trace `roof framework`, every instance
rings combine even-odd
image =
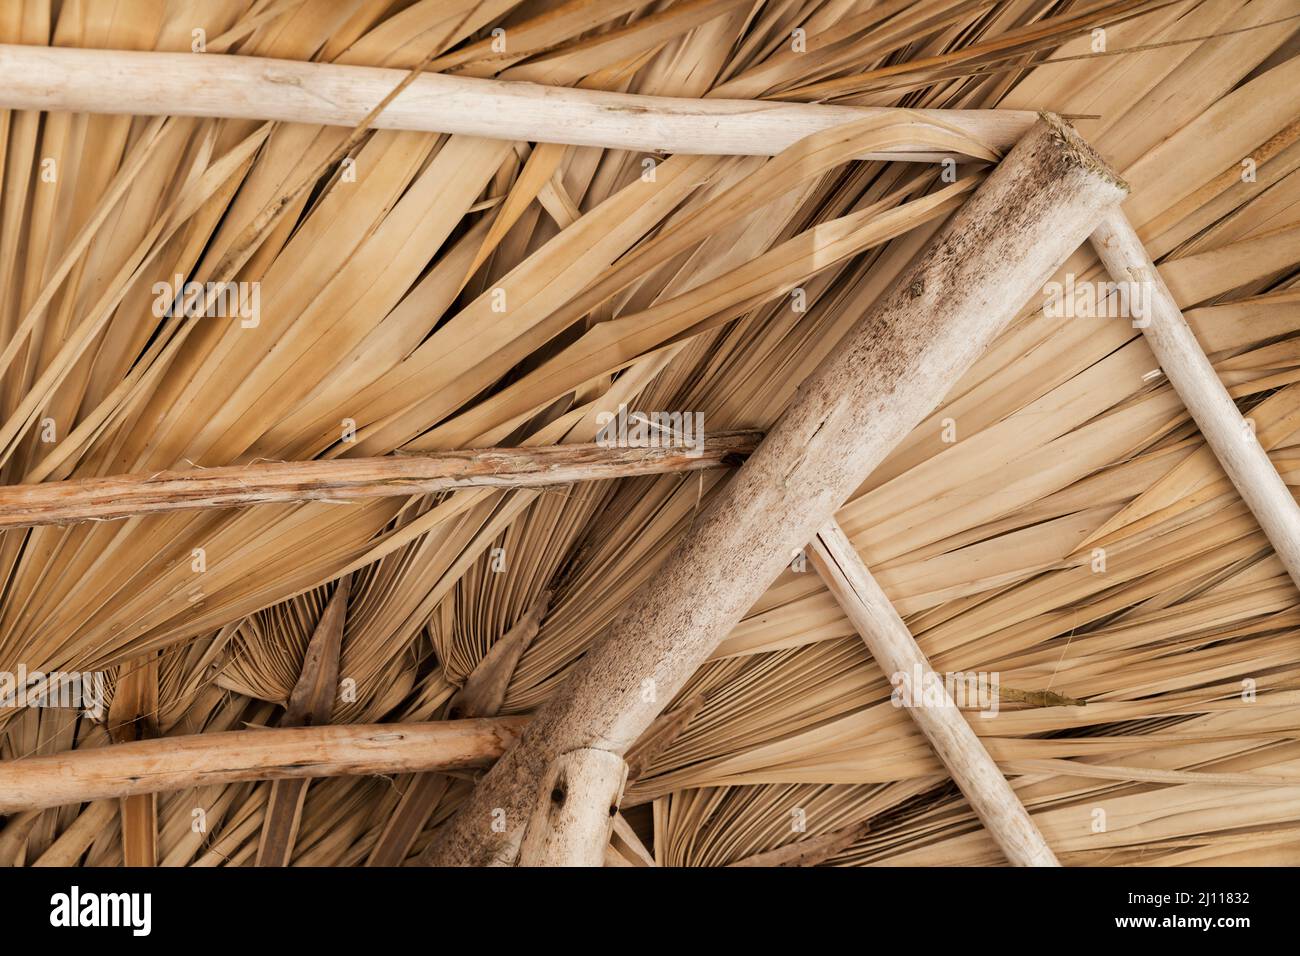
[[[626,732],[574,740],[539,764],[523,863],[965,863],[1286,860],[1294,856],[1293,629],[1300,518],[1290,491],[1295,313],[1293,30],[1279,4],[1116,2],[1043,11],[1009,1],[976,15],[944,2],[858,13],[812,4],[797,27],[769,4],[610,5],[588,23],[581,4],[516,21],[507,4],[415,4],[392,16],[344,0],[320,23],[293,5],[213,4],[202,70],[221,77],[224,52],[299,61],[297,90],[320,62],[396,68],[397,94],[440,73],[550,85],[561,108],[645,112],[580,140],[534,141],[503,112],[496,136],[378,129],[382,110],[328,117],[203,110],[197,118],[150,119],[148,53],[132,54],[136,79],[108,117],[84,100],[2,103],[8,156],[0,212],[5,480],[55,503],[95,480],[123,490],[115,521],[5,531],[0,668],[109,674],[106,713],[33,706],[0,713],[0,853],[8,862],[463,863],[446,849],[494,784],[456,769],[490,760],[519,725],[481,720],[541,711],[513,759],[575,698]],[[1008,303],[932,397],[877,399],[899,427],[874,458],[814,428],[802,453],[863,458],[862,473],[826,498],[802,480],[778,499],[804,515],[826,592],[800,561],[718,618],[667,692],[628,714],[593,660],[644,619],[699,621],[698,604],[744,593],[733,549],[730,579],[701,597],[672,573],[676,556],[720,540],[713,522],[764,461],[795,467],[797,455],[771,451],[863,313],[874,332],[948,234],[1001,228],[1041,252],[1027,216],[969,217],[998,176],[890,160],[997,160],[1037,109],[1099,116],[1083,131],[1133,188],[1123,213],[1100,201],[1091,219],[1053,193],[1058,252],[1038,271],[1003,253],[973,264]],[[725,478],[754,442],[656,458],[656,476],[538,487],[403,488],[341,507],[299,489],[259,506],[158,516],[129,502],[165,469],[310,469],[401,468],[449,449],[490,474],[488,445],[520,445],[517,461],[579,448],[602,477],[650,471],[628,448],[592,450],[613,410],[631,405],[769,433],[756,459]],[[452,731],[466,717],[489,729],[479,750],[429,760],[394,793],[378,791],[364,759],[313,785],[264,773],[185,779],[167,794],[71,788],[60,807],[12,798],[44,761],[112,779],[113,760],[178,735],[218,761],[259,735],[242,724],[387,724]],[[663,144],[667,158],[624,151],[684,107],[648,97],[701,98],[734,123],[740,100],[790,100],[818,132],[769,149]],[[51,14],[38,3],[0,25],[3,42],[102,49],[179,50],[186,18],[99,20],[94,1]],[[994,675],[1008,710],[987,723],[949,707],[911,709],[943,764],[889,701],[887,677],[899,661]],[[253,326],[157,313],[151,279],[176,274],[220,282],[256,283],[264,308]],[[1034,292],[1045,276],[1094,282],[1150,285],[1148,321],[1056,314]],[[400,42],[418,24],[439,38],[432,49]],[[1181,97],[1181,111],[1152,115],[1149,97]],[[0,74],[31,64],[5,46]]]

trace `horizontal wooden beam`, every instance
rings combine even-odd
[[[663,447],[619,447],[591,444],[461,450],[426,454],[298,462],[274,462],[0,487],[0,530],[122,518],[187,509],[220,508],[314,500],[342,502],[371,498],[433,493],[469,487],[534,488],[582,481],[699,470],[737,465],[757,446],[761,433],[735,430],[704,437],[692,449],[681,445]]]
[[[153,739],[0,762],[0,814],[239,781],[450,770],[490,766],[515,740],[529,718],[508,717],[405,724],[339,725],[244,730]]]
[[[809,134],[883,112],[893,112],[906,124],[935,120],[1003,152],[1010,148],[1036,120],[1032,111],[954,110],[901,110],[765,101],[655,97],[426,73],[419,77],[372,122],[375,128],[433,131],[515,140],[648,151],[721,155],[774,155]],[[354,127],[408,74],[405,70],[226,55],[102,50],[61,47],[0,45],[0,108],[120,114],[225,117]],[[958,157],[903,137],[889,148],[860,158],[929,161]]]

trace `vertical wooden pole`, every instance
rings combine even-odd
[[[602,866],[627,774],[627,766],[620,756],[607,750],[584,748],[560,755],[551,765],[539,788],[537,802],[522,842],[518,864],[524,866]]]

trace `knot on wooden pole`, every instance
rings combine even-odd
[[[601,866],[627,777],[627,765],[620,754],[594,748],[580,748],[560,755],[550,764],[539,792],[539,799],[527,825],[520,851],[519,864],[523,866]]]

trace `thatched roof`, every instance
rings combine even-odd
[[[0,463],[3,485],[477,449],[593,443],[603,414],[626,407],[702,414],[707,434],[770,429],[814,371],[974,189],[1007,146],[923,113],[852,126],[835,147],[758,143],[752,155],[671,153],[512,139],[506,112],[495,135],[260,120],[258,109],[158,118],[124,100],[119,114],[0,110]],[[367,725],[365,747],[386,736],[371,726],[529,715],[562,692],[572,668],[637,594],[680,604],[712,597],[660,588],[660,564],[734,472],[722,451],[698,470],[505,489],[488,485],[145,513],[0,531],[0,671],[105,673],[104,713],[41,705],[0,710],[0,864],[252,864],[346,865],[416,861],[524,721],[487,725],[481,753],[440,773],[357,772],[302,782],[178,777],[180,789],[27,808],[4,788],[18,758],[102,750],[111,778],[114,748],[149,738],[203,737],[270,726]],[[1062,864],[1293,863],[1300,859],[1300,700],[1297,589],[1133,324],[1124,318],[1057,316],[1036,296],[835,515],[937,671],[996,674],[1001,712],[970,723]],[[1300,124],[1300,23],[1289,0],[844,1],[618,0],[34,0],[0,6],[2,44],[184,53],[309,61],[651,96],[943,110],[1055,111],[1072,121],[1132,190],[1124,209],[1228,390],[1285,481],[1300,481]],[[634,746],[609,861],[714,867],[749,860],[847,865],[998,865],[1004,859],[811,565],[795,560],[661,710],[665,716]],[[175,309],[173,279],[237,283],[224,319]],[[1086,244],[1054,277],[1103,278]],[[959,164],[881,160],[906,132],[909,151]]]

